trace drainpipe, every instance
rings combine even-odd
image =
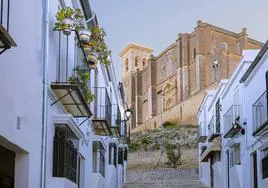
[[[49,0],[43,0],[43,28],[43,38],[42,51],[43,55],[42,59],[43,69],[43,84],[42,105],[42,127],[41,156],[41,161],[40,188],[46,188],[46,152],[47,146],[46,148],[47,140],[47,110],[48,90],[48,67],[49,47]]]

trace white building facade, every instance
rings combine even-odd
[[[268,187],[268,177],[267,173],[268,167],[268,138],[267,109],[267,88],[268,78],[266,73],[268,69],[268,63],[267,54],[268,44],[267,42],[261,51],[255,50],[244,50],[243,57],[239,65],[236,70],[223,88],[221,89],[222,83],[215,92],[208,92],[201,105],[197,116],[199,120],[200,125],[199,150],[199,156],[200,180],[208,186],[218,188],[264,188]],[[220,130],[214,139],[208,132],[209,126],[207,122],[211,117],[210,106],[215,106],[216,110],[212,112],[218,120],[218,131]],[[219,101],[218,107],[213,101]],[[214,147],[207,146],[212,144]],[[222,90],[218,96],[219,90]],[[217,120],[215,120],[215,124],[217,124]],[[200,122],[205,122],[204,125]],[[218,139],[215,143],[215,138]]]
[[[0,35],[0,76],[1,80],[0,133],[0,188],[46,188],[50,187],[65,188],[120,188],[124,186],[128,147],[126,141],[124,113],[126,109],[122,87],[117,81],[112,63],[107,66],[100,63],[85,70],[91,78],[86,84],[95,97],[91,103],[87,101],[82,86],[76,83],[70,83],[70,77],[79,75],[76,67],[82,65],[85,58],[78,34],[73,30],[69,36],[53,29],[56,21],[55,16],[58,10],[68,7],[82,10],[84,22],[89,21],[85,26],[89,31],[98,24],[96,16],[91,10],[88,0],[61,0],[53,1],[29,0],[25,1],[1,0],[0,7],[1,12]]]

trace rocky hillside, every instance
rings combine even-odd
[[[131,135],[131,143],[129,146],[130,149],[128,161],[128,171],[133,171],[142,169],[147,170],[159,168],[171,168],[167,163],[168,160],[165,146],[167,142],[176,145],[180,144],[181,148],[181,163],[178,168],[198,168],[198,155],[197,151],[198,127],[194,126],[183,126],[179,128],[173,127],[169,127],[152,130],[142,134],[135,134]]]
[[[179,128],[173,127],[169,127],[152,130],[142,134],[140,133],[136,133],[131,135],[130,153],[131,152],[139,151],[143,150],[147,151],[148,150],[150,151],[159,150],[163,148],[165,143],[169,142],[173,144],[180,144],[183,150],[184,149],[190,149],[197,148],[198,130],[197,126],[188,125],[188,126],[184,125],[186,126],[182,126]]]

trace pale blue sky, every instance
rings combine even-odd
[[[247,27],[247,30],[250,37],[265,42],[268,38],[268,0],[90,0],[92,10],[96,12],[98,16],[99,23],[105,30],[107,34],[106,42],[111,50],[116,72],[119,80],[121,79],[121,64],[119,56],[120,51],[129,43],[133,42],[147,46],[154,49],[154,54],[157,55],[169,45],[175,41],[178,33],[192,32],[198,19],[208,23],[236,32],[240,32],[243,27]]]

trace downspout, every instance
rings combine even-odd
[[[41,169],[40,188],[46,188],[46,155],[47,145],[46,147],[47,141],[47,110],[48,90],[48,67],[49,47],[49,0],[43,0],[43,41],[42,50],[43,56],[42,60],[43,68],[43,80],[42,109],[42,127],[41,156]]]

